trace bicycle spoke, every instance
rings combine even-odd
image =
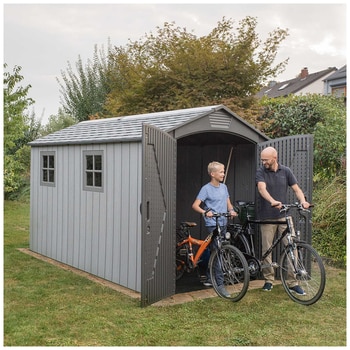
[[[324,266],[321,259],[315,250],[310,245],[303,243],[297,243],[297,249],[293,251],[294,259],[292,259],[292,255],[290,251],[286,250],[281,258],[281,267],[280,265],[281,278],[283,285],[288,295],[296,302],[306,305],[310,305],[321,299],[325,285],[325,273]],[[304,295],[300,295],[290,289],[290,285],[295,285],[295,280],[300,288],[306,293]],[[293,282],[293,277],[296,278]]]
[[[221,249],[216,251],[212,254],[209,262],[211,278],[214,288],[218,295],[224,298],[234,301],[239,301],[245,294],[248,288],[249,280],[249,275],[247,263],[241,252],[236,248],[227,244]]]

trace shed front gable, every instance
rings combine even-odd
[[[257,143],[268,140],[268,137],[266,136],[239,117],[229,112],[225,109],[220,109],[216,111],[191,121],[175,129],[173,132],[174,137],[178,139],[192,135],[202,133],[209,133],[213,132],[226,133],[232,135],[236,135],[241,139],[245,139],[250,142]]]

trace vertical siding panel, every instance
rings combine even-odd
[[[98,227],[95,233],[93,234],[97,235],[97,255],[97,267],[96,274],[101,277],[105,278],[105,267],[106,245],[106,209],[107,192],[109,188],[109,185],[107,181],[107,163],[108,165],[107,156],[107,146],[108,145],[104,144],[99,147],[99,149],[103,150],[103,186],[103,193],[95,193],[98,197],[98,203],[99,207],[96,211],[99,215]]]
[[[121,222],[120,235],[121,239],[120,244],[121,247],[120,252],[120,283],[123,285],[128,285],[129,268],[127,264],[129,252],[129,229],[128,224],[130,219],[129,215],[130,215],[129,211],[128,211],[130,198],[129,197],[130,178],[132,175],[130,172],[130,144],[122,144],[121,167],[121,180],[122,184],[120,202],[121,200],[121,210],[120,214]]]
[[[63,262],[68,263],[68,223],[70,215],[69,208],[70,201],[69,194],[70,184],[69,175],[69,171],[71,160],[69,156],[68,146],[64,146],[62,150],[62,179],[63,187],[61,191],[62,193],[62,207],[59,207],[62,212],[62,229],[60,241],[61,241],[61,258]]]
[[[40,187],[40,189],[38,197],[39,202],[38,203],[38,209],[37,216],[38,224],[40,227],[40,229],[38,229],[38,252],[44,255],[47,255],[47,247],[46,249],[47,243],[46,245],[47,239],[47,234],[43,234],[48,231],[47,230],[47,216],[47,212],[44,213],[44,207],[46,207],[46,212],[47,210],[47,206],[43,205],[45,197],[43,196],[47,193],[43,191],[43,187],[41,186],[40,185],[40,177],[36,180],[39,181],[38,187]]]
[[[38,178],[37,170],[38,153],[38,149],[33,147],[31,149],[31,162],[30,193],[30,229],[29,244],[29,248],[34,251],[37,251],[38,247],[38,229],[37,216],[38,210],[37,212],[38,200],[38,191],[36,182],[38,181],[33,180]]]
[[[44,220],[44,216],[43,209],[45,206],[47,211],[47,205],[43,206],[44,198],[44,193],[43,188],[40,184],[40,156],[39,147],[38,149],[38,153],[37,155],[39,159],[37,166],[38,166],[38,177],[33,181],[36,181],[36,185],[38,189],[38,198],[37,211],[37,215],[38,233],[37,231],[38,239],[38,252],[45,255],[47,254],[46,248],[46,244],[47,238],[44,232],[47,232],[47,219]]]
[[[137,240],[136,238],[137,245],[136,250],[137,254],[136,261],[136,285],[135,290],[139,292],[141,291],[141,276],[142,270],[141,272],[142,267],[141,263],[142,243],[141,239],[142,235],[142,219],[140,210],[141,206],[142,196],[142,143],[137,143],[137,162],[138,166],[137,173],[137,193],[138,197],[137,206]]]
[[[90,197],[92,202],[91,205],[91,216],[89,216],[93,218],[91,233],[90,231],[91,237],[90,236],[91,243],[90,254],[91,266],[89,271],[97,276],[98,247],[98,235],[100,234],[98,225],[99,223],[99,201],[100,197],[98,192],[98,194],[93,192],[91,197]],[[88,225],[88,216],[86,219]]]
[[[67,161],[67,173],[66,171],[67,191],[66,220],[66,241],[65,245],[66,253],[66,258],[67,264],[74,266],[74,235],[74,220],[78,218],[78,215],[76,215],[76,207],[74,191],[75,186],[78,186],[79,182],[77,180],[75,176],[74,169],[74,165],[76,161],[75,154],[76,156],[76,146],[71,148],[71,152],[67,146],[67,153],[66,157]]]
[[[80,198],[81,196],[80,205],[80,210],[79,241],[79,268],[86,271],[87,266],[85,262],[86,258],[86,250],[87,230],[85,218],[87,214],[88,195],[87,191],[83,191],[83,185],[82,181],[83,173],[83,163],[82,154],[86,147],[81,147],[79,155],[79,162],[80,166],[79,168],[80,172],[79,176],[81,177],[80,190]]]
[[[62,245],[63,223],[66,205],[64,201],[64,193],[65,189],[64,176],[64,170],[65,166],[64,159],[64,147],[57,147],[56,156],[56,193],[57,195],[52,198],[53,212],[53,221],[52,219],[53,226],[52,231],[53,235],[52,244],[53,257],[57,260],[65,262],[62,258],[62,253],[63,249]]]
[[[140,216],[139,211],[140,203],[140,199],[138,191],[138,187],[139,171],[141,165],[138,158],[138,145],[135,143],[131,143],[130,148],[129,163],[130,161],[129,169],[130,173],[129,177],[130,181],[129,188],[129,196],[130,200],[128,209],[129,215],[129,221],[128,225],[129,227],[128,244],[129,248],[128,255],[128,277],[129,275],[128,285],[130,288],[135,290],[137,285],[137,248],[140,236],[139,237],[140,228],[138,225],[138,220],[137,220]]]
[[[107,226],[106,219],[107,221],[106,210],[106,198],[107,198],[106,194],[107,188],[104,188],[104,194],[100,193],[99,224],[99,231],[95,232],[98,234],[98,258],[97,275],[101,277],[105,278],[105,268],[106,262],[105,260],[106,256],[106,250],[107,230]]]
[[[81,156],[81,146],[75,146],[72,158],[73,157],[74,161],[72,165],[74,177],[72,178],[72,182],[74,188],[72,192],[74,195],[74,216],[72,216],[73,224],[73,258],[73,266],[79,268],[84,265],[80,261],[81,253],[81,213],[81,208],[83,204],[82,198],[82,194]]]
[[[114,209],[113,234],[113,248],[112,271],[112,280],[118,283],[122,283],[120,281],[121,257],[121,221],[122,193],[122,170],[123,166],[122,159],[122,144],[117,144],[115,147],[114,160],[113,158],[114,166],[114,192],[113,205]]]
[[[104,265],[105,263],[105,268],[104,275],[107,280],[113,280],[113,262],[114,226],[114,207],[115,185],[115,163],[114,159],[115,155],[115,148],[118,146],[114,144],[108,144],[106,147],[106,161],[105,165],[106,173],[106,219],[105,217],[106,225],[105,258]]]
[[[83,191],[86,192],[86,204],[84,216],[83,221],[84,219],[85,233],[85,252],[84,250],[85,256],[84,267],[85,271],[87,271],[91,273],[92,269],[92,262],[91,258],[92,252],[92,232],[95,222],[95,218],[93,214],[93,192]]]

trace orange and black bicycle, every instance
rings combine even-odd
[[[213,213],[216,220],[216,228],[203,240],[197,239],[191,236],[190,228],[197,225],[193,222],[181,222],[180,228],[177,232],[176,259],[176,280],[180,279],[185,272],[191,272],[198,268],[198,266],[204,253],[214,239],[216,249],[211,252],[208,265],[211,281],[215,292],[221,297],[236,302],[243,298],[248,289],[249,283],[249,271],[247,262],[243,254],[235,247],[229,244],[230,238],[221,234],[221,228],[218,222],[220,216],[230,217],[231,213]]]

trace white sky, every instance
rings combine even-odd
[[[80,54],[84,64],[93,57],[94,46],[106,47],[109,39],[112,46],[124,46],[128,40],[135,41],[151,32],[156,33],[156,26],[163,27],[164,22],[175,22],[176,26],[184,28],[198,36],[203,36],[210,33],[224,17],[233,19],[236,23],[247,16],[256,17],[258,22],[257,31],[262,40],[273,30],[278,27],[289,30],[289,35],[280,48],[275,64],[289,57],[289,63],[286,70],[277,80],[281,81],[291,79],[297,76],[303,67],[308,67],[310,74],[331,67],[340,68],[346,64],[346,26],[347,8],[344,2],[328,4],[320,2],[295,3],[290,4],[261,2],[249,3],[249,1],[242,3],[222,1],[217,5],[212,2],[170,3],[155,1],[151,3],[126,4],[104,1],[104,4],[83,3],[69,4],[44,2],[38,1],[34,4],[24,1],[20,3],[12,1],[4,3],[3,10],[4,32],[3,61],[8,64],[7,70],[11,72],[15,65],[22,67],[21,73],[25,79],[21,82],[23,86],[30,84],[29,96],[35,100],[34,110],[36,117],[46,123],[50,115],[57,114],[60,103],[59,85],[56,78],[61,79],[61,71],[66,71],[69,61],[74,68]]]

